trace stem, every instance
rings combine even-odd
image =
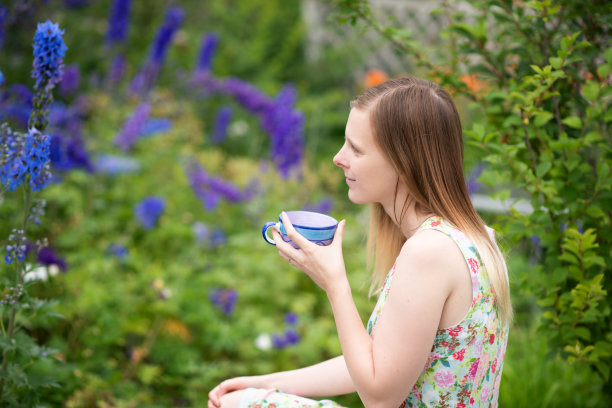
[[[24,201],[24,214],[22,226],[22,231],[26,232],[29,216],[29,212],[31,204],[32,194],[31,190],[25,185],[23,185],[24,195],[23,193]],[[7,338],[13,339],[15,331],[15,324],[17,309],[15,303],[11,307],[11,313],[9,319]],[[17,288],[22,284],[25,266],[25,261],[17,261],[15,262],[19,262],[17,269]],[[9,350],[4,353],[2,361],[2,371],[5,372],[10,358],[11,352]],[[2,396],[5,383],[4,377],[0,382],[0,399]]]

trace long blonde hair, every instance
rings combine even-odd
[[[375,140],[398,172],[401,181],[405,183],[419,213],[437,215],[450,222],[466,234],[475,246],[487,272],[501,319],[508,323],[512,320],[512,308],[505,260],[495,241],[490,238],[483,221],[474,209],[468,193],[463,171],[463,145],[461,124],[457,110],[451,96],[439,86],[431,82],[415,78],[396,78],[369,89],[351,102],[351,108],[370,111],[370,121]],[[370,225],[367,248],[369,264],[373,269],[372,289],[379,288],[406,239],[399,229],[380,204],[371,204]],[[405,201],[400,220],[408,205]]]

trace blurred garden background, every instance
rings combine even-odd
[[[465,133],[465,168],[469,191],[482,217],[496,232],[507,255],[515,317],[509,340],[499,399],[500,407],[604,407],[610,402],[612,251],[612,171],[610,88],[612,6],[610,2],[487,0],[470,1],[258,0],[1,0],[0,9],[0,175],[0,242],[3,252],[0,273],[0,401],[1,406],[78,407],[205,407],[209,390],[224,378],[298,368],[338,355],[340,349],[327,297],[303,274],[287,265],[261,237],[261,226],[284,210],[309,209],[348,219],[343,249],[357,306],[365,322],[377,299],[369,298],[364,248],[368,211],[348,202],[343,174],[330,161],[343,142],[350,100],[365,89],[397,75],[420,76],[437,82],[451,92],[460,110]],[[362,407],[356,394],[336,398],[345,406]]]

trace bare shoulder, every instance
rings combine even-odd
[[[406,241],[401,250],[397,260],[399,269],[405,271],[411,275],[418,274],[425,274],[428,279],[442,279],[452,285],[457,269],[463,270],[465,262],[459,248],[453,240],[446,234],[436,230],[427,229],[418,232]]]

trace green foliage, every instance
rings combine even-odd
[[[470,144],[481,150],[489,166],[482,178],[503,195],[529,200],[534,211],[528,214],[514,212],[501,221],[505,234],[517,245],[527,244],[532,238],[539,241],[539,268],[526,283],[537,295],[543,311],[540,330],[568,360],[583,363],[599,373],[605,392],[610,396],[610,363],[612,354],[611,315],[612,297],[608,296],[612,288],[612,232],[610,224],[612,204],[612,156],[610,122],[612,48],[609,39],[609,28],[612,21],[612,6],[607,2],[482,0],[468,3],[445,1],[435,14],[447,16],[441,35],[446,39],[438,48],[433,47],[425,54],[419,40],[401,27],[378,22],[366,1],[338,1],[343,18],[352,22],[361,20],[380,33],[425,71],[425,75],[436,81],[459,97],[471,100],[472,123],[465,126]]]

